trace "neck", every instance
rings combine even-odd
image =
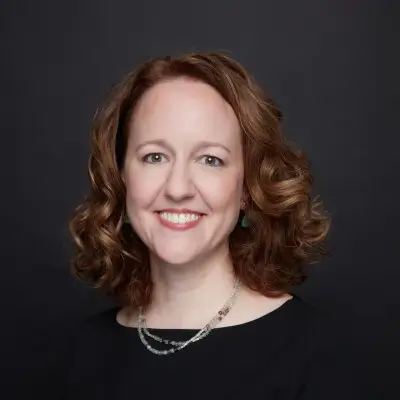
[[[145,312],[147,323],[150,328],[176,328],[201,329],[220,309],[232,294],[235,280],[231,258],[227,248],[222,251],[216,252],[201,259],[191,262],[190,265],[185,264],[175,265],[168,264],[152,256],[151,261],[152,276],[154,287],[151,305]]]

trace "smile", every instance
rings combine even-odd
[[[198,224],[202,218],[204,214],[194,213],[192,212],[188,213],[184,213],[166,212],[162,211],[155,214],[157,214],[162,225],[172,229],[176,229],[179,230],[192,228]]]

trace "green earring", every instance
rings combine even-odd
[[[247,218],[245,213],[244,213],[242,218],[240,224],[242,228],[247,228],[251,227],[251,223],[249,219]]]
[[[130,224],[130,220],[127,214],[124,216],[123,222],[126,224]]]

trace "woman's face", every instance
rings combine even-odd
[[[243,179],[243,164],[240,126],[233,109],[214,88],[202,82],[182,78],[159,83],[145,93],[136,108],[131,120],[128,144],[124,166],[123,176],[126,186],[126,208],[133,228],[155,257],[172,264],[188,263],[220,249],[228,243],[228,237],[237,222],[242,197]]]

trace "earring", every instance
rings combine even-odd
[[[244,211],[243,214],[243,218],[242,216],[240,224],[242,228],[247,228],[251,227],[251,223],[250,221],[247,217]]]
[[[246,215],[246,211],[245,210],[247,205],[246,201],[242,200],[241,205],[241,211],[240,226],[243,228],[248,228],[252,225],[250,221]]]
[[[126,213],[123,219],[123,222],[126,224],[130,224],[130,220],[127,214]]]

